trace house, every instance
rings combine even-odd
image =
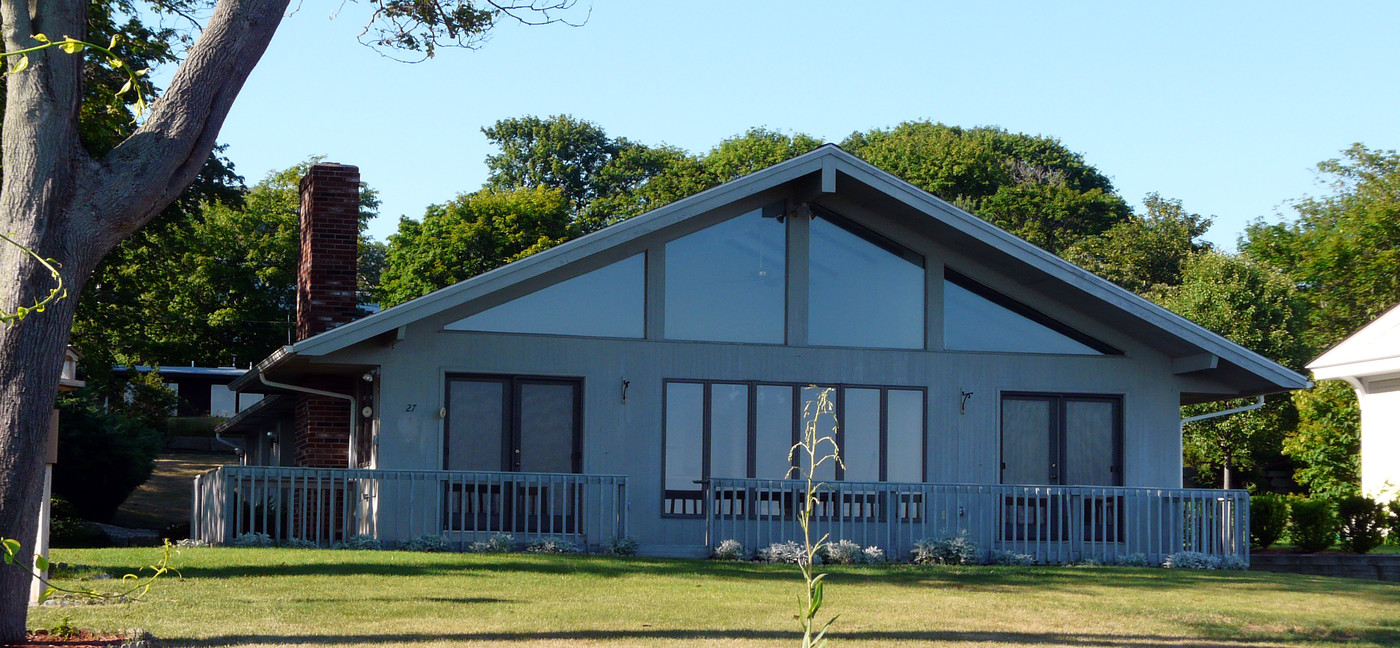
[[[112,370],[114,376],[125,378],[134,373],[143,374],[153,372],[158,373],[166,388],[178,397],[176,408],[171,418],[228,418],[257,402],[263,395],[254,393],[241,394],[228,388],[229,383],[246,373],[246,369],[228,366],[214,367],[199,367],[192,364],[188,367],[179,366],[113,365]]]
[[[1247,557],[1247,496],[1240,491],[1183,490],[1179,406],[1303,388],[1303,377],[1109,283],[830,145],[354,322],[355,167],[318,164],[303,181],[303,226],[296,343],[277,350],[230,386],[269,396],[221,428],[266,448],[271,467],[231,467],[199,478],[196,535],[221,542],[249,530],[328,543],[346,534],[370,533],[391,544],[426,533],[465,543],[495,532],[562,536],[594,546],[614,535],[634,535],[647,553],[696,554],[731,536],[751,549],[794,536],[798,493],[789,453],[812,401],[825,388],[835,401],[844,466],[823,465],[819,530],[902,555],[915,540],[967,532],[985,548],[1015,550],[1051,562],[1138,552],[1158,557],[1185,549]]]
[[[1400,495],[1400,466],[1396,463],[1400,455],[1400,305],[1397,305],[1329,350],[1307,365],[1317,380],[1332,379],[1344,380],[1352,386],[1357,395],[1361,411],[1361,486],[1363,494],[1376,498],[1389,499]]]

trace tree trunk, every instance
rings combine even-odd
[[[163,94],[134,135],[101,160],[92,160],[79,143],[77,133],[83,57],[51,49],[32,54],[29,70],[7,76],[3,139],[3,189],[0,193],[0,229],[42,256],[59,261],[68,295],[10,328],[0,328],[0,536],[21,541],[23,566],[31,564],[47,428],[80,289],[103,255],[175,199],[196,176],[214,146],[219,129],[244,81],[264,52],[286,9],[287,0],[218,0],[209,22]],[[85,37],[86,0],[0,0],[6,51],[36,46],[33,35]],[[16,247],[0,241],[0,278],[0,306],[7,313],[44,297],[53,283],[46,269]],[[27,570],[0,566],[0,644],[24,639],[30,576]]]
[[[76,301],[72,295],[13,327],[0,329],[0,429],[5,431],[0,436],[0,536],[19,540],[22,544],[20,567],[31,566],[48,427]],[[0,570],[0,641],[23,639],[31,577],[29,570],[8,566]],[[5,287],[5,302],[16,296],[15,284]],[[9,276],[13,265],[0,262],[0,271]],[[48,279],[48,272],[39,267],[39,272],[25,275]]]

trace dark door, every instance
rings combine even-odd
[[[1001,406],[1001,483],[1024,485],[1122,486],[1122,400],[1115,396],[1016,393],[1003,395]],[[1077,516],[1082,524],[1083,538],[1091,541],[1116,540],[1121,537],[1120,496],[1090,491],[1078,495],[1052,494],[1029,490],[1005,497],[1002,515],[1005,523],[1003,538],[1021,540],[1064,540],[1079,532],[1074,521]]]
[[[1026,394],[1005,394],[1002,399],[1001,426],[1001,480],[1002,484],[1119,486],[1123,483],[1121,462],[1122,444],[1121,399],[1115,396]]]
[[[581,473],[581,380],[514,376],[449,376],[447,384],[447,416],[444,444],[444,468],[448,470],[516,473]],[[470,477],[447,483],[444,530],[566,533],[577,532],[577,486],[548,477],[521,475],[515,476]]]
[[[454,376],[448,378],[448,414],[444,444],[444,470],[577,473],[581,471],[581,381],[574,379],[507,377]]]

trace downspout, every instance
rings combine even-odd
[[[303,387],[268,380],[264,374],[259,372],[258,377],[261,383],[270,387],[285,389],[291,391],[340,399],[348,401],[350,405],[350,417],[349,442],[347,450],[347,468],[353,469],[357,467],[355,463],[355,455],[358,420],[358,406],[356,398],[349,395]]]
[[[216,441],[230,447],[235,455],[239,456],[240,460],[240,464],[246,464],[246,455],[241,448],[227,440],[223,439],[220,434],[216,426],[214,437]]]
[[[1261,394],[1253,404],[1210,413],[1187,417],[1180,420],[1179,429],[1179,435],[1184,435],[1184,425],[1188,423],[1198,421],[1222,417],[1254,410],[1261,408],[1265,403],[1265,397]],[[1229,480],[1229,465],[1227,460],[1223,481],[1228,485]]]

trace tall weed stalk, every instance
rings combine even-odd
[[[798,519],[804,541],[804,554],[799,566],[806,585],[805,596],[799,599],[799,617],[803,632],[802,648],[820,648],[827,643],[825,634],[838,617],[834,616],[816,629],[816,618],[822,606],[825,574],[818,574],[815,570],[816,558],[827,543],[828,534],[823,534],[813,543],[811,521],[819,503],[819,491],[827,485],[814,479],[818,467],[829,462],[843,467],[836,438],[839,423],[835,415],[834,388],[825,388],[820,391],[816,400],[805,402],[803,409],[803,427],[801,439],[789,452],[789,462],[798,457],[799,461],[789,472],[806,481],[805,498]],[[822,420],[828,416],[830,420],[829,434],[823,429]]]

